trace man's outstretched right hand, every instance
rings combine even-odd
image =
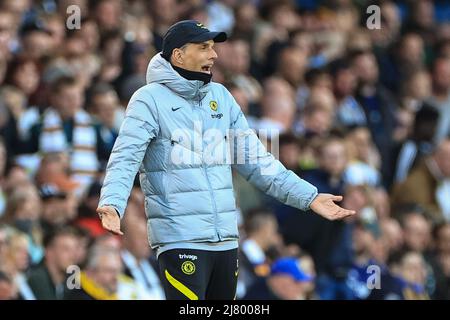
[[[97,212],[102,223],[103,228],[112,233],[118,235],[123,235],[122,231],[120,229],[120,218],[116,210],[111,206],[104,206],[97,208],[96,212]]]

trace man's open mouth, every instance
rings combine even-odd
[[[211,73],[212,65],[204,65],[206,66],[202,66],[201,70],[203,71],[201,72],[210,73]]]

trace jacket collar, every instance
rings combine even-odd
[[[204,98],[210,89],[210,83],[204,84],[204,82],[200,80],[189,80],[180,75],[177,71],[175,71],[171,64],[158,53],[151,60],[148,65],[146,79],[147,84],[154,83],[163,84],[180,96],[188,100],[200,100]]]

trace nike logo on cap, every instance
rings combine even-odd
[[[176,111],[182,107],[180,107],[176,108],[172,107],[172,111]]]

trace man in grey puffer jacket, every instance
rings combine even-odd
[[[317,189],[288,170],[266,150],[253,131],[249,129],[246,119],[233,97],[221,84],[211,82],[211,69],[217,56],[213,48],[214,43],[225,41],[227,37],[224,32],[211,32],[198,21],[189,20],[179,22],[170,27],[163,40],[163,50],[151,59],[147,72],[147,85],[136,91],[128,104],[126,116],[110,157],[97,211],[101,219],[104,228],[116,234],[120,234],[120,220],[123,216],[135,175],[139,171],[141,187],[145,196],[145,209],[148,221],[148,236],[150,244],[156,250],[167,299],[232,299],[235,295],[238,267],[237,256],[238,240],[237,215],[232,183],[231,166],[251,183],[283,203],[305,210],[310,209],[329,219],[339,219],[355,213],[337,206],[333,201],[340,201],[343,197],[326,194],[318,194]]]

